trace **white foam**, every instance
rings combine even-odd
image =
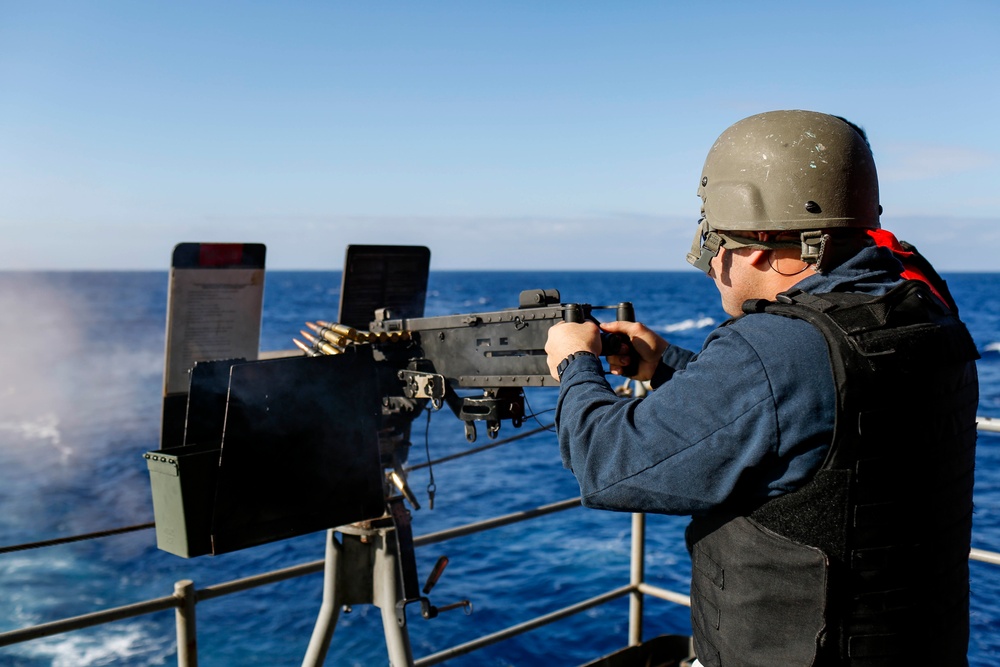
[[[676,323],[663,326],[662,330],[667,333],[672,333],[709,327],[715,325],[715,320],[710,317],[702,317],[695,319],[687,319]]]
[[[1000,352],[1000,342],[995,342],[987,344],[984,348],[984,351],[991,352]]]
[[[5,581],[16,576],[20,576],[26,573],[31,573],[43,565],[46,572],[61,571],[72,571],[76,566],[75,560],[67,556],[59,556],[49,553],[42,559],[34,555],[39,552],[24,551],[7,554],[0,563],[0,574]]]
[[[25,644],[26,654],[33,657],[51,659],[52,667],[93,667],[117,664],[131,658],[142,657],[145,665],[164,665],[172,651],[166,640],[154,640],[138,622],[133,624],[113,626],[107,624],[97,637],[87,634],[69,633],[45,640]]]

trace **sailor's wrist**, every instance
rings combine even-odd
[[[564,373],[573,361],[582,357],[589,357],[597,359],[597,355],[589,351],[577,351],[566,356],[557,366],[557,375],[559,380],[561,381]]]

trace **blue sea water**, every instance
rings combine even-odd
[[[152,508],[144,452],[157,448],[161,405],[167,273],[163,272],[0,273],[0,547],[152,521]],[[470,598],[475,613],[450,612],[428,622],[409,612],[411,640],[419,657],[628,583],[630,517],[625,514],[578,509],[417,550],[421,577],[441,554],[451,562],[432,596],[437,605]],[[156,549],[152,530],[41,549],[0,554],[0,632],[169,594],[176,580],[192,579],[198,588],[324,557],[323,532],[219,556],[186,560]],[[558,288],[564,301],[603,304],[633,301],[638,318],[678,343],[697,350],[708,331],[724,319],[713,284],[696,272],[634,273],[432,272],[426,314],[437,315],[513,307],[522,288]],[[435,506],[412,513],[416,535],[577,496],[573,475],[561,467],[554,435],[544,432],[485,452],[434,467]],[[317,574],[201,603],[198,607],[199,663],[204,666],[300,665],[320,605],[322,576]],[[0,666],[175,665],[173,613],[164,612],[0,649]],[[620,600],[447,663],[454,666],[577,666],[627,644],[627,601]],[[267,274],[261,348],[287,350],[305,320],[336,318],[340,279],[339,272],[273,272]],[[980,351],[981,416],[1000,417],[1000,274],[954,274],[946,276]],[[971,665],[979,667],[1000,663],[1000,568],[973,562]],[[654,585],[686,593],[690,565],[682,541],[684,518],[649,516],[646,577]],[[978,452],[974,546],[1000,552],[1000,436],[981,433]],[[361,605],[339,619],[327,665],[386,665],[380,613]],[[445,409],[431,415],[425,443],[434,459],[468,449],[461,423]],[[647,600],[645,636],[690,632],[687,608]],[[543,424],[550,424],[556,389],[531,389],[528,403]],[[424,420],[414,428],[411,464],[425,460]],[[410,485],[426,501],[427,469],[413,472]],[[505,423],[500,437],[518,432]]]

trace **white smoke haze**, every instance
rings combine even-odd
[[[0,421],[0,451],[3,451],[3,445],[5,440],[17,443],[37,443],[50,446],[57,451],[57,462],[64,465],[69,461],[72,450],[63,444],[59,427],[59,419],[55,413],[46,413],[34,419],[16,419],[12,421]],[[11,445],[9,449],[14,450],[18,449],[15,445]]]
[[[81,336],[73,325],[74,315],[71,305],[60,293],[33,280],[27,273],[16,280],[0,281],[0,427],[0,452],[7,461],[26,457],[51,458],[65,465],[73,455],[61,432],[60,416],[72,407],[72,390],[62,379],[68,366],[73,363],[73,352],[80,348]]]
[[[124,343],[110,344],[95,327],[83,306],[53,286],[52,275],[7,273],[0,276],[0,359],[0,457],[5,463],[23,466],[25,471],[44,471],[44,480],[69,479],[84,472],[78,466],[85,458],[105,454],[110,447],[121,447],[123,440],[138,440],[138,435],[155,444],[156,405],[149,405],[158,396],[163,363],[162,342],[140,341],[130,347]],[[118,323],[110,321],[99,326],[116,327]]]

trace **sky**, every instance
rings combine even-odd
[[[177,2],[0,0],[0,270],[166,269],[177,242],[254,242],[266,244],[268,269],[340,269],[347,244],[426,244],[432,251],[432,269],[693,270],[685,262],[698,215],[697,183],[706,154],[722,130],[745,116],[774,109],[810,109],[848,117],[869,133],[880,176],[883,226],[916,245],[942,271],[1000,271],[1000,4],[994,0],[935,2],[617,2],[577,1]]]

